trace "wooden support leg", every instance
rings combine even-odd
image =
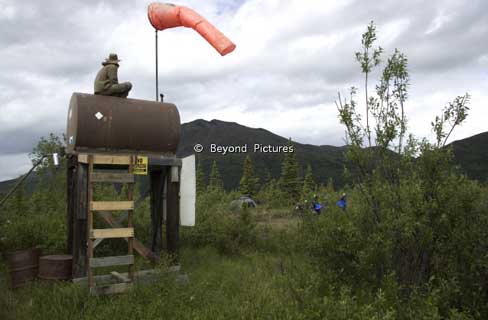
[[[159,255],[159,253],[162,249],[162,222],[164,187],[164,180],[166,175],[163,169],[159,168],[150,171],[150,179],[151,191],[150,195],[151,211],[152,237],[151,245],[151,249],[155,254]]]
[[[74,215],[73,246],[73,257],[72,272],[74,278],[86,277],[87,263],[87,214],[88,206],[87,208],[88,199],[87,195],[88,181],[88,165],[83,163],[79,163],[76,167],[75,195],[73,197],[75,216]]]
[[[176,263],[178,260],[178,254],[179,232],[179,218],[180,214],[179,209],[179,178],[177,173],[175,174],[174,170],[178,170],[178,167],[171,167],[173,172],[168,175],[167,186],[167,204],[166,223],[167,245],[168,251],[174,258]]]
[[[66,250],[67,254],[73,254],[73,239],[74,227],[76,216],[76,210],[75,201],[74,197],[76,193],[74,188],[76,187],[76,175],[77,157],[73,155],[70,155],[67,160],[67,191],[66,189],[67,195],[67,233]]]

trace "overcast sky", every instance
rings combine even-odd
[[[187,0],[174,3],[191,7],[209,20],[237,44],[236,50],[223,58],[192,29],[178,28],[160,32],[160,87],[167,100],[178,105],[183,123],[200,118],[233,121],[251,127],[260,127],[302,143],[343,145],[344,129],[339,123],[334,102],[338,90],[344,92],[353,85],[361,88],[361,74],[353,53],[360,49],[361,36],[370,20],[374,20],[378,29],[378,42],[385,50],[385,59],[397,47],[408,56],[411,81],[407,110],[410,130],[417,136],[430,138],[430,123],[443,107],[456,96],[469,92],[472,96],[470,115],[464,126],[455,132],[451,140],[461,139],[488,130],[488,2],[484,0],[460,1],[391,1],[255,0],[243,1],[221,0]],[[18,176],[29,169],[30,164],[27,154],[41,137],[53,132],[60,134],[65,131],[68,104],[72,92],[92,92],[94,78],[103,59],[111,52],[116,52],[122,60],[118,80],[129,80],[134,84],[130,97],[154,100],[154,31],[147,18],[147,1],[104,1],[0,0],[0,181]]]

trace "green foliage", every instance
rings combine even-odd
[[[368,27],[367,26],[367,30],[362,36],[362,52],[356,52],[355,56],[361,67],[362,72],[365,74],[365,84],[366,118],[366,135],[368,139],[369,145],[371,148],[371,134],[369,122],[369,107],[375,103],[368,98],[368,81],[369,75],[372,70],[372,68],[377,66],[381,62],[380,57],[383,50],[381,47],[373,48],[373,44],[377,39],[376,32],[376,28],[372,20]],[[351,90],[351,96],[353,93],[354,89]]]
[[[350,204],[345,214],[338,212],[334,207],[328,215],[320,217],[316,223],[305,223],[303,233],[306,237],[306,249],[322,271],[328,275],[331,282],[352,288],[356,292],[368,291],[377,292],[385,288],[385,281],[393,281],[398,288],[396,295],[403,307],[418,304],[418,298],[426,295],[433,298],[429,303],[433,308],[431,316],[437,318],[473,316],[480,319],[488,316],[486,304],[488,288],[482,275],[487,273],[486,258],[481,252],[487,248],[488,207],[482,196],[487,192],[481,186],[459,174],[451,163],[452,157],[450,149],[443,148],[452,130],[466,119],[468,109],[469,96],[457,97],[432,124],[436,137],[436,144],[432,145],[425,140],[418,141],[411,134],[403,146],[403,141],[407,128],[407,119],[403,108],[407,97],[408,74],[406,57],[396,49],[394,54],[389,58],[376,88],[376,96],[367,97],[366,114],[372,116],[372,122],[362,123],[355,99],[356,89],[351,90],[351,97],[349,101],[339,99],[337,104],[341,123],[345,124],[350,144],[347,154],[347,174],[353,183],[353,188],[348,194]],[[363,46],[371,45],[377,37],[371,24],[363,40]],[[363,139],[366,135],[370,140],[370,128],[374,125],[375,148],[364,148]],[[426,313],[417,314],[410,310],[410,314],[404,312],[399,314],[406,318],[419,318]],[[369,61],[363,56],[362,71],[367,74],[372,69],[364,65]],[[379,66],[380,54],[378,50],[377,61],[370,66]]]
[[[219,171],[217,165],[216,161],[213,161],[212,167],[210,175],[209,180],[208,190],[213,191],[223,191],[223,182]]]
[[[182,256],[183,272],[189,276],[189,282],[185,284],[177,283],[175,275],[163,272],[149,283],[136,285],[134,289],[126,294],[96,297],[88,295],[84,287],[66,283],[47,284],[37,283],[31,287],[14,293],[6,290],[0,292],[0,317],[7,320],[14,319],[105,319],[109,318],[124,319],[284,319],[336,319],[341,320],[358,319],[441,319],[436,305],[440,298],[437,292],[427,294],[415,292],[410,302],[404,303],[397,298],[398,289],[392,280],[385,281],[385,289],[373,294],[363,291],[356,295],[347,287],[332,288],[322,281],[322,275],[309,261],[306,256],[294,254],[282,255],[251,253],[239,258],[219,255],[214,248],[186,249]],[[453,308],[449,313],[449,319],[473,319],[469,315],[461,310]]]
[[[215,190],[206,193],[198,198],[196,207],[197,213],[197,218],[195,227],[184,229],[182,233],[182,242],[198,247],[207,246],[212,246],[218,249],[220,253],[231,254],[238,254],[244,249],[251,247],[255,242],[255,230],[256,224],[251,211],[246,209],[240,210],[234,213],[230,213],[229,211],[231,201],[236,199],[238,195],[234,193],[227,194],[223,191]]]
[[[0,218],[0,251],[24,250],[36,246],[40,246],[48,253],[64,251],[66,231],[65,220],[66,215],[65,211],[66,207],[65,193],[66,187],[66,159],[60,159],[60,167],[55,167],[51,157],[46,157],[36,170],[37,184],[30,195],[26,190],[25,186],[21,186],[7,203],[7,205]],[[48,138],[42,137],[30,156],[33,163],[37,163],[43,156],[60,151],[63,146],[61,139],[51,133]]]
[[[257,200],[258,200],[260,204],[270,208],[281,208],[284,206],[289,206],[292,204],[289,198],[287,193],[281,188],[281,184],[277,181],[275,179],[271,179],[270,181],[263,186],[257,196]]]
[[[199,160],[197,165],[196,176],[196,194],[199,195],[203,194],[204,193],[206,189],[204,172],[203,169],[202,165],[201,160]]]
[[[376,32],[376,27],[373,21],[367,26],[367,30],[362,36],[362,52],[356,52],[356,60],[360,63],[362,72],[367,73],[371,72],[373,66],[377,66],[380,62],[380,56],[383,51],[381,47],[375,48],[371,54],[372,47],[374,43],[377,39]]]
[[[300,199],[301,191],[301,181],[300,177],[299,166],[296,156],[295,152],[285,153],[284,159],[282,163],[282,169],[279,184],[280,189],[285,193],[288,198],[288,203],[296,203]],[[291,139],[289,141],[289,146],[293,146]]]
[[[314,180],[312,170],[312,168],[309,164],[305,172],[301,194],[301,198],[302,200],[309,199],[311,195],[315,191],[316,187]]]
[[[38,143],[33,150],[29,155],[33,164],[37,163],[40,160],[46,155],[50,155],[54,153],[62,153],[65,145],[65,138],[64,136],[61,138],[53,133],[50,133],[48,137],[41,137]],[[54,169],[53,163],[51,157],[46,157],[42,163],[38,166],[37,170],[42,170],[47,168]]]
[[[259,178],[255,175],[252,160],[248,154],[244,161],[243,168],[243,172],[242,176],[240,180],[239,190],[241,194],[246,195],[253,197],[256,195],[259,189]]]
[[[470,100],[470,96],[467,92],[464,96],[459,96],[455,98],[453,102],[450,102],[448,106],[445,107],[441,116],[436,116],[435,121],[431,123],[432,128],[436,136],[436,141],[437,147],[445,146],[449,137],[453,131],[455,127],[459,125],[466,119],[469,109],[468,105]],[[445,126],[449,123],[450,127],[448,130]]]

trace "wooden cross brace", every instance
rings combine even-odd
[[[99,216],[107,223],[113,228],[123,228],[122,223],[127,217],[127,212],[123,213],[117,220],[110,212],[99,212]],[[144,257],[149,260],[153,262],[159,262],[159,257],[150,250],[134,237],[133,240],[133,246],[136,251]],[[94,241],[94,248],[104,240],[102,239],[98,239]],[[124,240],[129,241],[125,237]]]

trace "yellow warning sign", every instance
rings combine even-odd
[[[134,165],[133,169],[133,173],[137,175],[147,175],[148,169],[148,157],[146,156],[137,156],[135,165]]]

